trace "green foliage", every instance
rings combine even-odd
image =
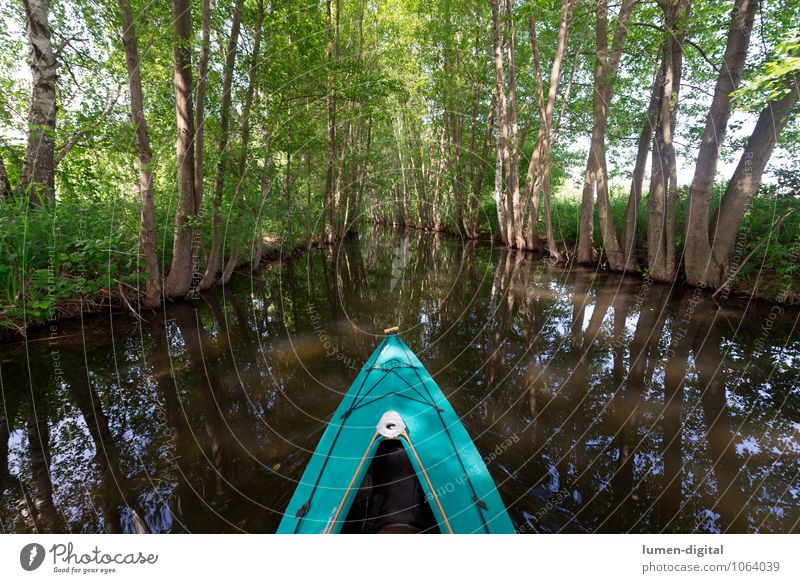
[[[775,184],[763,185],[747,211],[740,227],[731,259],[731,271],[737,271],[736,284],[763,297],[778,299],[784,294],[784,299],[795,301],[800,297],[800,241],[800,197],[786,197]],[[555,196],[553,202],[553,223],[556,237],[571,246],[577,242],[580,210],[580,198],[575,188],[568,185]],[[688,186],[680,189],[676,213],[676,244],[678,255],[682,252],[685,239],[686,219],[688,208]],[[617,225],[622,225],[627,206],[627,194],[625,189],[617,187],[610,192],[611,212]],[[641,250],[647,250],[647,197],[643,196],[637,217],[636,238],[636,247]],[[725,182],[719,182],[714,185],[712,208],[717,208],[726,188]],[[783,215],[788,215],[777,229],[772,228]],[[599,233],[599,224],[595,224],[595,233]]]
[[[766,295],[775,295],[771,289],[777,285],[784,287],[796,296],[800,290],[800,235],[800,199],[780,196],[773,185],[767,185],[754,199],[743,220],[732,256],[732,269],[740,268],[741,262],[755,250],[751,258],[746,264],[742,265],[737,277],[740,282],[747,283]],[[787,215],[777,228],[772,228],[783,215]]]
[[[789,37],[776,45],[774,52],[774,56],[765,63],[761,72],[748,81],[744,86],[734,92],[733,96],[743,109],[754,110],[760,110],[770,101],[779,99],[791,91],[798,91],[795,78],[800,72],[800,29],[792,31]],[[791,84],[788,80],[794,80]]]
[[[14,197],[0,202],[0,253],[5,259],[0,265],[0,308],[7,325],[9,320],[20,322],[40,321],[54,315],[58,302],[65,299],[84,297],[90,299],[105,290],[114,288],[121,283],[136,285],[141,269],[137,254],[137,229],[130,229],[130,222],[139,220],[137,205],[118,203],[115,209],[100,202],[83,201],[79,204],[67,200],[53,208],[33,207],[24,199]]]
[[[775,168],[774,173],[776,176],[776,183],[774,189],[776,196],[785,197],[792,197],[800,199],[800,160],[793,159]]]
[[[234,74],[227,173],[222,178],[223,253],[245,260],[258,235],[290,242],[321,234],[328,163],[328,91],[336,101],[335,176],[343,193],[364,192],[359,208],[348,208],[349,216],[369,220],[396,213],[399,192],[409,197],[412,220],[433,207],[443,218],[442,228],[455,230],[456,183],[471,195],[476,176],[482,176],[478,218],[480,234],[495,235],[499,232],[494,197],[495,138],[489,125],[494,84],[490,6],[485,0],[384,0],[380,2],[340,1],[340,34],[334,62],[327,59],[329,32],[324,1],[267,2],[247,148],[243,145],[243,104],[248,91],[258,1],[245,0]],[[43,321],[61,302],[105,294],[123,284],[137,285],[143,274],[138,260],[139,200],[135,131],[131,121],[126,69],[116,2],[52,1],[50,25],[59,54],[56,151],[80,137],[56,169],[57,204],[44,210],[14,197],[0,203],[0,312],[6,322]],[[170,268],[178,194],[172,17],[170,4],[132,0],[144,93],[144,104],[152,152],[158,259],[164,272]],[[578,239],[581,192],[571,186],[583,170],[592,122],[595,20],[592,4],[575,4],[553,120],[559,137],[552,150],[552,225],[557,239],[572,247]],[[607,148],[612,183],[629,175],[663,41],[663,8],[657,3],[636,4],[609,109]],[[735,94],[740,108],[723,149],[724,156],[735,158],[755,109],[780,95],[800,67],[800,40],[795,6],[787,0],[766,0],[760,7],[743,88]],[[682,87],[675,143],[684,162],[692,164],[725,46],[723,34],[730,19],[730,3],[696,0],[692,4],[684,53]],[[512,4],[518,104],[520,168],[523,180],[541,122],[537,106],[537,76],[529,30],[529,17],[535,19],[545,95],[558,34],[560,0],[533,0]],[[29,74],[24,10],[19,2],[4,2],[0,6],[5,25],[0,34],[0,152],[12,185],[19,181],[28,126]],[[224,62],[234,0],[219,0],[211,14],[211,41],[205,105],[204,196],[202,213],[186,222],[199,238],[201,268],[211,245],[211,211],[218,160]],[[797,123],[791,119],[778,144],[787,162],[773,165],[776,186],[763,188],[742,223],[743,257],[764,239],[773,221],[799,203],[800,174],[791,154],[800,138]],[[768,271],[781,281],[797,281],[796,256],[800,211],[792,213],[737,276],[744,282]],[[192,0],[192,72],[196,84],[200,29],[200,2]],[[621,228],[627,203],[627,188],[613,187],[610,213]],[[683,188],[678,201],[676,239],[679,252],[683,245],[688,191]],[[637,218],[637,248],[646,248],[647,199],[642,199]],[[544,235],[544,220],[540,213],[539,235]]]

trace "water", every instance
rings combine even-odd
[[[800,339],[795,332],[799,312],[763,304],[716,303],[704,293],[670,293],[669,288],[587,270],[563,270],[526,255],[427,234],[383,231],[347,243],[338,255],[319,251],[250,277],[237,277],[229,288],[140,322],[129,316],[57,323],[23,343],[0,347],[3,404],[0,417],[0,528],[6,532],[273,532],[330,414],[386,327],[397,325],[449,398],[484,457],[520,532],[798,532],[800,516]]]

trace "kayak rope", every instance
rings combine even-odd
[[[438,410],[441,408],[423,399],[417,399],[408,395],[403,395],[405,394],[395,392],[391,392],[376,398],[368,403],[363,403],[353,407],[348,411],[354,411],[359,409],[365,406],[371,405],[387,397],[394,396],[415,402],[425,405],[430,406]]]
[[[405,439],[425,479],[431,494],[438,508],[449,534],[453,534],[453,531],[431,481],[410,438],[405,430],[400,435],[400,437]]]
[[[448,427],[443,418],[440,409],[437,408],[436,412],[444,430],[449,440],[455,455],[458,460],[471,491],[476,506],[482,522],[483,528],[486,533],[490,532],[483,509],[487,508],[486,503],[480,499],[468,472],[456,446]],[[430,398],[434,400],[425,382],[415,367],[414,373]],[[403,350],[407,361],[413,368],[413,363],[408,355],[409,351],[404,342],[398,338],[398,344]]]
[[[410,366],[401,364],[399,365],[388,366],[384,365],[375,365],[369,368],[372,370],[391,371],[399,368],[405,369],[412,368],[417,368],[414,366]]]
[[[331,534],[338,520],[338,519],[356,480],[357,479],[374,443],[380,434],[376,431],[372,439],[366,449],[361,459],[345,492],[341,502],[338,507],[335,514],[327,527],[326,534]]]
[[[425,396],[417,390],[417,388],[393,370],[390,370],[369,388],[363,396],[355,399],[351,407],[343,414],[343,418],[349,417],[352,412],[362,406],[363,403],[372,392],[382,381],[388,377],[389,372],[391,372],[410,389],[420,397],[422,403],[423,403],[438,409],[435,403],[426,400]],[[370,402],[373,403],[381,398],[380,397]],[[375,371],[379,369],[371,369]],[[392,393],[398,395],[398,393]]]
[[[366,399],[374,389],[386,379],[391,371],[385,371],[383,375],[361,396],[361,391],[363,388],[363,383],[354,397],[351,406],[342,414],[341,418],[346,419],[358,405]],[[367,377],[370,375],[367,372]],[[366,376],[365,381],[366,383]]]

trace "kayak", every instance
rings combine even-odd
[[[496,487],[478,450],[447,399],[419,360],[394,329],[390,330],[362,368],[333,415],[284,513],[277,533],[514,533],[515,529]]]

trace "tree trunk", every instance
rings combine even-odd
[[[160,274],[155,247],[156,240],[154,206],[154,191],[151,164],[151,148],[144,110],[142,83],[137,39],[131,7],[129,0],[117,0],[122,20],[122,39],[125,52],[131,103],[131,115],[136,131],[136,147],[139,164],[139,186],[141,202],[141,217],[139,239],[141,257],[147,270],[144,305],[150,309],[160,306],[161,296]]]
[[[497,131],[497,146],[501,162],[501,178],[505,173],[505,192],[501,189],[502,202],[504,206],[502,220],[500,226],[504,231],[503,242],[508,245],[514,247],[516,240],[515,236],[513,186],[512,181],[509,127],[505,88],[503,57],[504,41],[501,23],[504,11],[501,6],[502,0],[491,0],[494,50],[495,88],[497,107],[496,123]]]
[[[210,48],[210,0],[202,0],[202,20],[201,47],[198,68],[198,77],[196,90],[195,131],[195,207],[197,214],[202,213],[202,205],[204,189],[204,128],[205,98]]]
[[[220,284],[224,286],[228,284],[233,273],[238,264],[239,252],[240,244],[235,234],[232,239],[230,252],[224,268],[220,277]]]
[[[470,130],[469,149],[466,153],[462,153],[460,158],[464,167],[464,182],[461,186],[464,194],[463,212],[460,223],[464,230],[466,238],[473,239],[479,236],[479,223],[478,214],[481,193],[484,181],[492,166],[486,163],[491,145],[495,108],[495,97],[493,91],[489,105],[482,140],[480,140],[481,120],[479,115],[481,103],[485,96],[480,80],[484,78],[482,52],[483,31],[479,24],[475,29],[475,38],[470,74],[474,80],[471,87],[473,93],[472,112],[472,121]],[[480,141],[480,153],[477,149]]]
[[[205,98],[210,50],[210,0],[202,0],[201,42],[196,89],[195,109],[194,178],[194,196],[195,212],[199,218],[203,213],[204,183],[204,132],[205,110]],[[190,287],[195,289],[201,280],[199,262],[199,257],[201,242],[201,229],[197,227],[193,229],[192,258],[192,279]]]
[[[541,191],[541,175],[536,174],[543,165],[546,118],[541,59],[539,53],[535,19],[532,14],[529,18],[529,34],[535,73],[536,94],[536,101],[540,124],[539,129],[531,155],[522,196],[522,203],[524,212],[526,247],[533,250],[536,246],[536,233],[538,225],[538,210]],[[526,129],[532,124],[528,122]]]
[[[731,111],[731,94],[739,86],[745,64],[757,4],[756,0],[736,0],[731,15],[726,48],[706,122],[697,158],[694,176],[689,197],[689,206],[686,224],[685,263],[686,278],[689,284],[715,287],[721,283],[718,270],[713,266],[709,230],[710,205],[721,146],[724,140]]]
[[[537,71],[537,90],[540,122],[541,123],[534,150],[526,174],[525,187],[522,197],[524,208],[531,200],[531,209],[526,236],[526,246],[532,249],[536,247],[536,235],[538,219],[538,208],[539,192],[546,179],[549,180],[551,159],[550,152],[553,138],[551,134],[554,107],[567,44],[569,23],[574,7],[574,0],[562,0],[559,16],[559,28],[555,54],[551,69],[546,102],[543,97],[543,90],[535,20],[532,15],[529,21],[531,44]],[[546,217],[546,222],[550,222],[550,217]],[[549,200],[545,206],[549,209]],[[553,249],[549,249],[552,255]],[[550,228],[552,236],[552,225]]]
[[[248,149],[250,137],[250,115],[255,95],[256,80],[261,42],[261,38],[264,15],[264,6],[263,1],[259,0],[253,42],[253,50],[249,69],[248,82],[245,99],[241,115],[241,151],[237,165],[237,181],[232,201],[238,200],[241,193],[247,163]],[[242,243],[237,239],[238,225],[237,219],[232,230],[234,234],[228,258],[218,280],[220,284],[227,285],[235,268],[239,266],[239,253]],[[260,223],[255,229],[257,235],[256,250],[251,262],[257,267],[260,263],[263,245]],[[256,216],[256,221],[260,221],[260,211]],[[220,262],[223,257],[220,252]]]
[[[176,37],[173,43],[174,77],[176,103],[177,141],[176,149],[178,169],[178,207],[176,213],[171,267],[165,283],[165,296],[172,299],[185,297],[190,288],[192,276],[192,234],[189,221],[196,214],[194,184],[194,136],[191,59],[191,8],[189,0],[172,0],[173,25]]]
[[[272,137],[275,128],[274,124],[268,131],[262,127],[262,132],[264,133],[265,143],[263,157],[263,163],[261,171],[260,184],[260,204],[256,214],[257,220],[259,224],[259,229],[261,224],[260,219],[262,215],[265,202],[272,189],[275,174],[272,167],[272,160],[271,145]]]
[[[237,185],[235,193],[236,198],[241,192],[248,154],[248,149],[250,137],[250,116],[254,99],[258,72],[262,31],[264,16],[264,5],[263,0],[258,0],[258,9],[253,41],[253,50],[249,70],[247,90],[241,116],[241,151],[238,163],[238,168]]]
[[[551,163],[546,163],[544,170],[543,184],[544,198],[545,227],[548,251],[551,260],[558,262],[561,258],[555,238],[552,225],[551,208],[551,195],[552,191],[551,178]]]
[[[219,152],[219,156],[215,175],[214,196],[212,207],[212,245],[205,271],[199,286],[199,290],[206,290],[214,284],[222,269],[222,233],[220,216],[229,151],[229,129],[232,85],[242,14],[242,0],[237,0],[235,5],[230,37],[227,49],[223,80],[223,92],[221,98]]]
[[[369,159],[372,149],[372,130],[373,120],[371,115],[367,122],[367,130],[366,145],[364,153],[363,160],[359,166],[358,175],[358,185],[355,206],[355,210],[358,214],[358,225],[363,224],[363,200],[364,190],[367,180]]]
[[[624,233],[623,242],[625,257],[625,271],[631,272],[637,270],[639,266],[636,257],[636,230],[639,206],[641,201],[642,188],[646,164],[650,150],[653,132],[657,119],[659,104],[659,89],[663,83],[663,67],[659,64],[657,73],[654,78],[650,100],[638,142],[637,154],[635,162],[623,229]]]
[[[605,138],[602,142],[598,142],[595,151],[599,159],[595,181],[597,193],[597,210],[603,244],[603,251],[609,263],[609,268],[614,271],[624,271],[624,255],[618,241],[610,204],[607,166],[606,165]],[[605,134],[605,124],[603,124],[602,133]]]
[[[764,170],[772,154],[778,138],[788,122],[790,112],[798,101],[799,92],[797,78],[793,76],[788,81],[789,91],[781,98],[770,102],[760,114],[757,123],[723,196],[716,216],[712,220],[712,248],[711,267],[717,271],[711,273],[717,282],[717,288],[728,281],[730,269],[730,255],[734,247],[741,222],[755,195],[759,188]]]
[[[332,7],[332,0],[326,0],[327,30],[327,61],[326,82],[327,104],[327,147],[325,197],[324,204],[329,216],[328,226],[326,237],[329,242],[333,240],[337,231],[338,220],[336,207],[338,203],[334,198],[336,151],[336,98],[333,85],[334,47],[334,37]],[[338,1],[337,3],[337,17],[338,15]]]
[[[474,147],[474,129],[480,94],[474,89],[478,81],[477,76],[473,77],[473,83],[469,88],[470,109],[468,114],[463,106],[467,100],[466,87],[458,82],[460,71],[458,67],[462,60],[458,52],[453,60],[453,50],[446,42],[441,48],[444,74],[441,83],[442,123],[446,146],[445,160],[449,170],[450,185],[455,205],[453,220],[455,224],[456,231],[460,232],[463,226],[466,212],[465,205],[467,182],[464,154],[470,155],[475,151],[471,149],[464,153],[464,131],[467,119],[471,120],[470,147]],[[451,4],[449,0],[445,0],[442,15],[444,39],[449,39],[453,37],[452,19],[450,9]],[[454,94],[463,90],[465,95],[460,95],[459,104],[454,98]],[[479,33],[473,50],[476,54],[479,49]]]
[[[311,193],[312,173],[311,150],[309,147],[304,154],[306,165],[306,214],[305,221],[306,245],[310,246],[312,238],[311,221],[312,214]]]
[[[0,154],[0,198],[6,199],[11,195],[12,191],[10,183],[8,177],[6,169],[2,156]]]
[[[492,100],[489,106],[490,107],[487,119],[485,131],[480,158],[475,160],[473,172],[473,180],[466,213],[464,219],[464,227],[467,234],[468,238],[477,238],[480,234],[479,230],[480,226],[478,214],[483,184],[492,166],[487,163],[493,130],[495,106]]]
[[[577,262],[583,264],[592,263],[596,260],[597,254],[594,248],[594,176],[596,172],[596,157],[594,153],[594,143],[592,142],[590,146],[585,174],[580,211],[578,241],[577,240],[576,257]]]
[[[347,180],[345,165],[347,158],[347,153],[353,138],[353,127],[350,119],[346,119],[344,123],[343,139],[336,155],[336,166],[334,172],[335,178],[333,192],[333,196],[336,218],[336,228],[334,232],[334,236],[337,240],[343,238],[345,234],[349,203],[349,184],[345,184],[344,188],[342,188],[343,177]],[[338,47],[338,14],[337,12],[337,41],[336,46]],[[338,63],[338,48],[336,49],[336,60]]]
[[[247,90],[241,116],[241,150],[237,166],[236,186],[232,200],[238,201],[241,194],[247,164],[250,135],[250,116],[255,95],[256,79],[258,69],[262,30],[264,15],[264,7],[263,0],[259,0],[253,43],[253,50],[249,70]],[[260,224],[254,228],[260,238]],[[255,214],[256,222],[260,221],[260,213]]]
[[[506,41],[508,56],[508,117],[507,122],[509,126],[509,166],[507,170],[507,183],[506,187],[510,197],[513,220],[513,236],[514,246],[519,249],[525,249],[524,235],[522,227],[522,213],[520,201],[519,166],[519,155],[518,121],[516,99],[517,84],[516,79],[515,54],[515,33],[513,25],[513,0],[506,0],[505,14],[506,20]]]
[[[593,261],[595,253],[593,246],[593,213],[595,189],[597,193],[598,216],[605,253],[611,269],[621,271],[624,267],[624,255],[617,239],[613,219],[611,215],[608,190],[605,145],[605,137],[610,103],[613,96],[613,88],[620,59],[628,30],[628,23],[637,0],[624,0],[617,17],[610,59],[608,53],[607,38],[608,34],[607,27],[608,9],[606,0],[598,0],[596,8],[596,63],[594,81],[593,110],[593,128],[582,199],[577,257],[578,263],[589,263]]]
[[[494,197],[497,213],[499,228],[500,239],[503,244],[507,244],[507,231],[505,206],[503,190],[503,164],[501,147],[498,146],[500,129],[497,119],[498,115],[495,115],[494,124],[494,129],[496,145],[495,167],[494,178]],[[499,104],[495,107],[499,109]]]
[[[658,114],[653,149],[650,191],[648,198],[648,267],[651,276],[655,281],[670,282],[675,278],[675,209],[677,201],[677,164],[673,140],[676,124],[678,98],[682,73],[682,44],[685,37],[690,7],[688,0],[675,0],[661,4],[665,15],[665,36],[662,46],[662,87],[659,93]]]
[[[286,216],[287,224],[285,230],[287,234],[288,243],[291,245],[293,240],[293,220],[292,197],[291,189],[293,181],[292,178],[292,160],[291,156],[292,142],[292,114],[291,105],[287,109],[286,134],[286,160],[284,194],[286,205]]]
[[[407,199],[408,183],[405,164],[402,152],[403,146],[402,138],[403,136],[403,124],[402,117],[398,115],[396,124],[394,124],[395,135],[395,139],[397,146],[398,161],[401,177],[401,184],[397,185],[397,193],[395,203],[396,206],[394,224],[404,227],[408,225],[409,220]]]
[[[32,204],[50,205],[55,203],[54,168],[55,170],[54,146],[57,106],[56,100],[57,62],[56,55],[51,42],[51,31],[48,21],[50,0],[22,0],[26,15],[28,37],[30,45],[30,70],[32,83],[29,106],[27,144],[20,176],[19,189],[23,194],[27,194]]]

